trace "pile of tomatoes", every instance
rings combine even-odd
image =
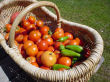
[[[45,25],[43,21],[41,20],[35,20],[37,19],[33,16],[29,16],[26,20],[25,17],[23,19],[19,25],[20,26],[17,26],[15,34],[15,44],[18,48],[21,54],[28,62],[37,67],[39,67],[43,69],[50,70],[54,64],[61,64],[70,67],[72,67],[80,63],[79,61],[74,63],[74,65],[72,59],[75,57],[63,56],[61,53],[60,48],[59,50],[60,45],[65,45],[63,46],[70,45],[82,45],[83,43],[78,37],[74,38],[74,37],[71,33],[67,32],[63,32],[65,31],[61,28],[57,27],[53,33],[52,33],[50,28],[48,27],[50,26]],[[14,19],[12,15],[11,21],[13,21],[9,24],[6,24],[6,31],[5,38],[8,43],[9,37],[9,33],[12,26],[12,23],[16,17],[14,13]],[[68,39],[62,42],[58,41],[58,39],[66,36],[68,36]],[[85,55],[89,57],[90,53],[90,52],[88,49],[85,53],[87,54]],[[60,68],[62,69],[57,69],[59,70],[63,70],[66,68]]]

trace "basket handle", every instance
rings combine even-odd
[[[12,25],[12,26],[9,36],[9,41],[10,47],[14,48],[12,47],[16,46],[14,44],[15,32],[16,28],[24,16],[25,14],[38,7],[44,6],[48,6],[49,7],[54,8],[55,12],[56,10],[57,20],[57,24],[59,28],[61,27],[60,16],[59,10],[57,6],[53,3],[48,1],[40,1],[35,3],[34,3],[28,6],[22,11],[20,13],[17,17]]]

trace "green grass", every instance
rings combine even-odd
[[[97,30],[101,35],[104,41],[104,51],[103,55],[105,59],[105,60],[101,67],[95,75],[93,75],[90,81],[91,82],[110,82],[110,34],[109,36],[110,32],[110,1],[108,0],[49,0],[47,1],[51,1],[55,3],[56,3],[57,7],[58,6],[61,13],[61,15],[64,19],[75,22],[87,25]]]

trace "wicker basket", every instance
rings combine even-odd
[[[70,82],[72,81],[77,82],[82,81],[80,82],[84,82],[88,81],[93,74],[96,67],[102,55],[103,49],[103,41],[101,37],[97,31],[85,25],[83,25],[76,23],[64,20],[65,19],[61,19],[58,8],[57,7],[54,3],[42,1],[43,2],[38,2],[35,0],[5,0],[0,3],[0,40],[0,44],[9,55],[23,70],[29,74],[38,81],[38,82],[42,80],[43,82],[46,81],[62,81],[66,82],[66,81]],[[65,30],[69,32],[74,33],[74,36],[82,37],[83,39],[87,44],[87,46],[91,47],[91,52],[92,52],[90,57],[79,65],[69,70],[60,71],[46,70],[38,68],[34,66],[29,63],[22,57],[17,48],[14,44],[15,27],[18,25],[24,15],[25,15],[28,17],[29,15],[33,15],[45,21],[49,21],[51,23],[46,23],[53,31],[57,26],[61,27]],[[4,40],[5,31],[4,33],[4,28],[7,23],[9,23],[11,14],[18,11],[22,11],[16,19],[13,24],[12,27],[10,34],[9,40],[11,48],[8,44],[7,46],[5,39]],[[40,6],[48,6],[54,8],[56,12],[57,16],[55,15],[46,8]],[[39,8],[36,8],[37,7]]]

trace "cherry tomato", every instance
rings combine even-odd
[[[32,56],[28,57],[26,59],[29,63],[36,62],[36,58]]]
[[[23,44],[19,44],[18,48],[20,52],[20,54],[23,49]]]
[[[37,20],[36,25],[36,26],[41,27],[43,27],[44,24],[42,20]]]
[[[61,28],[57,28],[56,27],[55,32],[63,32],[64,34],[64,30]]]
[[[71,58],[67,57],[61,57],[58,59],[58,63],[63,65],[70,66],[71,66],[72,60],[71,62]]]
[[[49,51],[45,51],[41,56],[41,61],[43,65],[49,67],[53,66],[56,62],[56,55],[53,53]]]
[[[32,24],[34,24],[36,20],[37,19],[33,16],[29,16],[28,21]]]
[[[35,67],[39,67],[40,66],[36,63],[38,62],[32,62],[31,64],[35,66]]]
[[[50,68],[45,66],[44,66],[39,67],[46,70],[50,70]]]
[[[6,33],[5,38],[5,40],[9,40],[9,33]]]
[[[22,34],[26,34],[27,32],[24,28],[20,28],[20,33]]]
[[[80,45],[80,39],[78,37],[74,39],[77,41]]]
[[[46,39],[51,37],[51,35],[43,35],[42,39]]]
[[[64,45],[68,45],[70,42],[70,40],[67,40],[63,42]]]
[[[23,35],[22,34],[18,34],[20,35],[16,36],[15,40],[18,42],[22,42],[23,40]]]
[[[24,35],[23,39],[23,43],[25,43],[28,39],[28,35]]]
[[[59,49],[60,45],[65,45],[61,42],[55,42],[54,44],[54,48],[57,49]]]
[[[6,32],[10,32],[12,25],[10,24],[6,24]]]
[[[30,25],[30,22],[28,20],[24,20],[26,21],[23,21],[23,27],[26,28]]]
[[[62,37],[64,37],[64,32],[61,32],[57,31],[51,36],[56,40],[57,40]]]
[[[56,56],[57,60],[58,59],[62,56],[61,55],[59,50],[55,50],[54,52]]]
[[[24,47],[25,51],[27,47],[28,48],[30,46],[34,45],[34,42],[30,40],[27,40],[24,44]]]
[[[79,42],[76,40],[71,40],[69,44],[70,45],[79,45]]]
[[[71,33],[67,32],[66,33],[65,31],[64,36],[68,36],[69,37],[68,40],[72,40],[73,39],[73,35]]]
[[[41,37],[41,32],[40,34],[39,30],[33,30],[35,31],[31,31],[29,34],[29,39],[35,42]]]
[[[26,54],[30,56],[33,56],[37,55],[38,51],[37,45],[33,44],[35,45],[32,45],[26,48]]]
[[[26,30],[29,32],[29,31],[36,30],[36,26],[33,24],[29,24],[31,25],[27,26]]]
[[[39,51],[36,57],[38,64],[41,64],[41,55],[45,52],[43,51]]]
[[[38,46],[39,42],[43,39],[39,38],[36,43]]]
[[[54,47],[52,46],[50,46],[46,49],[49,51],[53,52],[54,51]]]
[[[48,34],[49,28],[48,26],[44,26],[40,28],[40,30],[41,34],[45,35]]]
[[[46,39],[45,39],[48,43],[49,46],[53,45],[53,39],[52,38],[48,38]]]
[[[38,45],[39,50],[44,51],[42,50],[47,50],[48,46],[48,42],[44,40],[41,40]]]

